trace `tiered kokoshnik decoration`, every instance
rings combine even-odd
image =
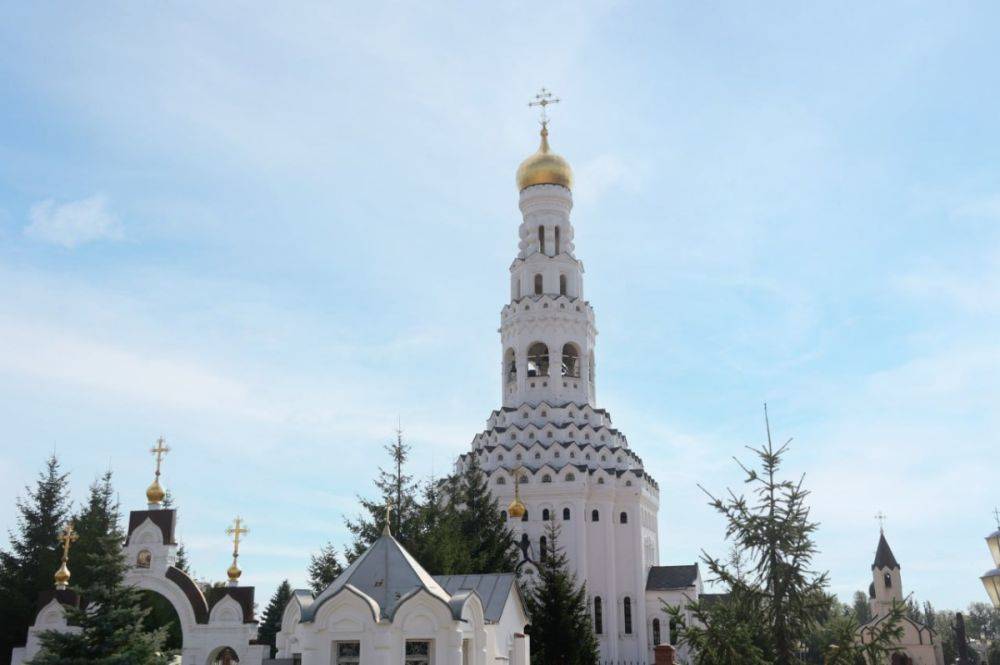
[[[544,88],[529,105],[542,109],[539,149],[521,163],[516,176],[522,215],[517,254],[510,266],[510,300],[500,313],[502,407],[490,414],[486,429],[473,437],[472,450],[457,461],[460,470],[474,454],[490,480],[490,486],[508,518],[523,553],[521,570],[529,572],[547,550],[545,519],[562,521],[560,544],[588,591],[604,659],[649,660],[652,643],[647,637],[645,585],[650,567],[657,563],[659,545],[656,521],[659,500],[657,483],[644,471],[641,459],[630,449],[624,435],[612,426],[610,414],[595,405],[595,311],[584,297],[583,264],[575,255],[575,232],[571,221],[573,174],[568,162],[550,149],[548,107],[560,101]]]

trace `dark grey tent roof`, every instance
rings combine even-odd
[[[454,596],[462,591],[475,591],[484,605],[484,615],[487,622],[494,622],[499,621],[512,588],[516,588],[516,576],[512,573],[499,573],[495,574],[445,575],[434,576],[434,580],[450,595]]]
[[[881,569],[885,568],[894,569],[899,569],[900,567],[893,554],[885,538],[884,533],[881,533],[874,561],[872,565],[872,569]]]
[[[699,574],[698,564],[691,565],[659,566],[651,567],[647,578],[646,591],[653,591],[688,588],[694,586]]]

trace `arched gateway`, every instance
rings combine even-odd
[[[146,497],[150,500],[148,510],[131,511],[124,549],[125,556],[130,565],[125,580],[126,584],[160,595],[172,605],[179,619],[183,642],[181,653],[181,665],[213,665],[218,662],[239,663],[243,665],[261,665],[269,655],[267,646],[255,644],[258,626],[254,613],[254,588],[239,586],[234,579],[210,603],[201,589],[190,577],[176,566],[178,545],[175,538],[176,510],[162,507],[162,494],[157,494],[152,485]],[[39,611],[34,625],[29,630],[26,646],[14,649],[11,665],[20,665],[32,659],[39,650],[38,634],[47,630],[74,631],[65,621],[65,605],[79,605],[80,600],[74,592],[64,589],[42,592],[39,599]]]

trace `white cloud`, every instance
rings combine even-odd
[[[25,229],[25,234],[36,239],[70,248],[89,242],[103,239],[114,240],[122,238],[122,232],[119,220],[108,209],[106,198],[100,194],[87,198],[60,204],[51,199],[37,203],[30,210],[30,223]]]

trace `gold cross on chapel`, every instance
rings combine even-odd
[[[528,107],[539,107],[541,112],[540,116],[540,120],[543,125],[547,124],[548,120],[547,111],[547,106],[558,103],[562,100],[558,98],[553,97],[552,93],[543,86],[539,93],[535,95],[534,100],[528,103]]]
[[[240,542],[242,536],[248,533],[248,530],[245,526],[241,517],[237,516],[234,520],[233,526],[227,527],[226,534],[233,537],[233,546],[234,544],[233,554],[234,558],[238,556]]]
[[[78,535],[75,531],[73,522],[70,521],[66,523],[57,539],[62,543],[63,552],[62,556],[62,560],[64,563],[68,561],[71,544],[79,539]]]
[[[884,533],[884,525],[887,517],[881,510],[875,515],[875,519],[879,522],[880,528],[880,533]]]
[[[161,436],[157,441],[155,446],[150,449],[150,453],[154,454],[156,459],[156,468],[155,475],[157,480],[161,474],[161,465],[164,454],[170,452],[170,448],[166,444],[165,439]]]

